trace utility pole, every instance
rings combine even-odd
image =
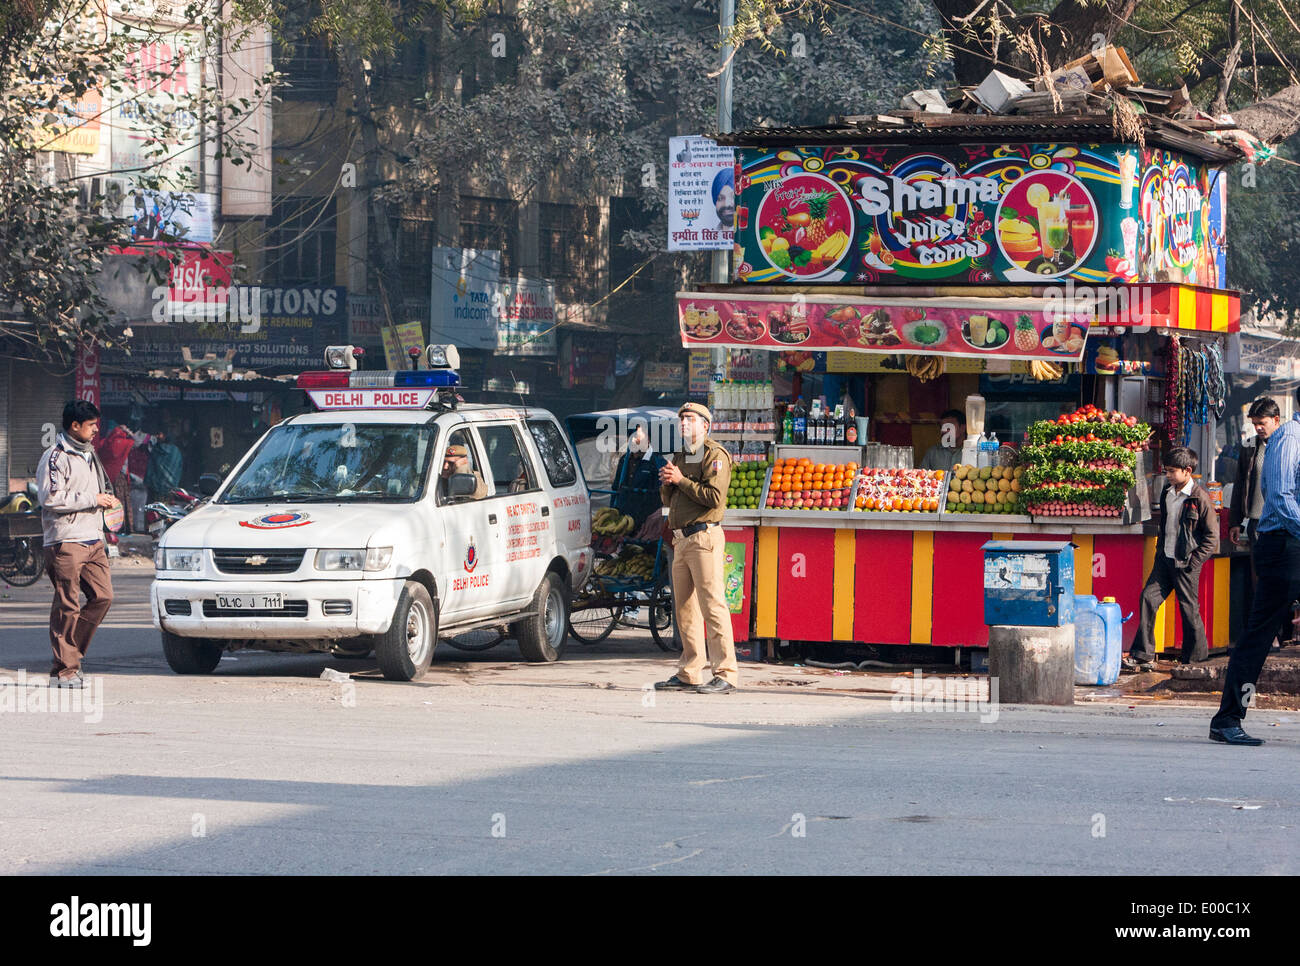
[[[727,40],[734,25],[735,0],[720,0],[720,11],[719,28],[723,42],[720,52],[720,65],[722,69],[718,82],[717,109],[717,129],[720,134],[732,132],[733,47]],[[720,250],[712,253],[711,281],[715,283],[726,283],[729,279],[729,266],[730,250]],[[722,381],[725,361],[725,349],[713,349],[714,382]],[[739,193],[739,183],[735,189]]]

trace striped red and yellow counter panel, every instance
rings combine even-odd
[[[988,635],[983,619],[983,544],[990,540],[1072,540],[1075,544],[1075,593],[1115,598],[1125,615],[1135,615],[1123,625],[1126,649],[1136,634],[1140,594],[1154,557],[1156,539],[1138,534],[1023,534],[965,531],[758,526],[756,533],[754,597],[754,637],[792,640],[987,647]],[[1220,557],[1208,562],[1202,572],[1200,590],[1201,609],[1211,647],[1227,647],[1229,640],[1230,558]],[[1156,615],[1157,650],[1175,650],[1181,646],[1182,631],[1175,600],[1171,597]]]

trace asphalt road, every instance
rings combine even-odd
[[[372,662],[240,652],[209,677],[178,677],[167,670],[144,603],[150,567],[126,562],[116,569],[117,603],[91,649],[87,670],[102,682],[99,706],[53,713],[0,708],[0,871],[22,874],[425,873],[1054,873],[1298,873],[1300,713],[1256,711],[1248,724],[1269,743],[1258,749],[1227,748],[1207,742],[1207,708],[1156,703],[1089,705],[1063,709],[1000,708],[995,722],[970,712],[899,713],[880,677],[826,675],[801,668],[744,666],[741,692],[732,695],[652,694],[644,686],[671,673],[672,665],[644,636],[630,631],[548,667],[524,665],[511,644],[471,656],[440,648],[429,677],[411,685],[379,680]],[[25,669],[42,685],[48,672],[47,583],[0,598],[0,672],[13,681]],[[347,684],[318,679],[326,666],[357,673]],[[6,685],[15,696],[36,690]]]

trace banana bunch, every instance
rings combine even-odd
[[[1059,380],[1064,372],[1063,367],[1055,363],[1038,360],[1031,360],[1030,367],[1034,379],[1038,381],[1046,381]]]
[[[944,374],[946,370],[944,358],[940,356],[927,356],[907,355],[906,360],[906,367],[908,372],[922,382],[927,382]]]
[[[845,232],[841,231],[836,231],[819,244],[812,254],[813,259],[829,263],[836,261],[848,246],[849,240]]]
[[[593,533],[604,536],[624,536],[631,533],[636,528],[636,521],[631,516],[623,514],[615,508],[605,507],[596,512],[592,521]]]
[[[644,552],[640,546],[633,546],[623,553],[616,559],[601,560],[594,567],[594,574],[605,576],[633,576],[645,578],[652,576],[654,568],[654,556]]]

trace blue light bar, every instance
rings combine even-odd
[[[438,370],[421,370],[399,371],[394,372],[392,385],[396,388],[433,388],[450,387],[459,385],[459,377],[457,372],[445,369]]]

